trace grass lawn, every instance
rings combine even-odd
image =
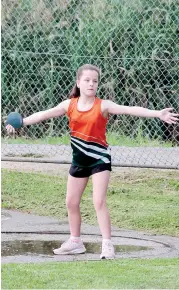
[[[82,262],[45,263],[35,264],[10,264],[2,265],[2,289],[178,289],[179,285],[179,259],[123,259],[114,261]],[[179,230],[178,226],[179,216],[179,176],[178,171],[144,170],[139,170],[134,173],[126,172],[125,174],[112,172],[108,193],[108,206],[110,209],[112,224],[124,228],[142,230],[149,232],[179,236]],[[53,176],[42,173],[32,173],[18,172],[11,170],[2,170],[2,208],[16,209],[38,214],[58,217],[60,219],[67,216],[65,205],[66,177]],[[82,198],[81,208],[83,221],[92,224],[96,224],[96,218],[94,209],[92,203],[92,186],[90,181]]]
[[[172,147],[172,142],[168,141],[163,141],[159,139],[151,139],[147,137],[144,137],[139,134],[134,138],[117,133],[113,132],[108,132],[107,135],[107,141],[109,145],[114,146],[121,146],[136,147],[140,146],[145,147],[145,146],[150,147]],[[33,139],[22,137],[13,138],[9,136],[5,138],[2,138],[2,144],[43,144],[60,145],[58,144],[69,145],[70,143],[70,136],[69,134],[65,134],[60,137],[51,137],[37,138]]]
[[[112,174],[109,186],[107,200],[113,225],[128,229],[144,230],[149,232],[179,236],[179,175],[178,171],[173,171],[147,170],[133,174]],[[41,215],[54,216],[61,219],[67,216],[65,203],[66,185],[67,178],[60,176],[52,176],[39,173],[29,173],[6,170],[2,170],[2,207],[5,208],[21,210]],[[91,179],[83,195],[81,204],[82,220],[90,224],[97,224],[96,216],[92,201],[92,186]]]
[[[3,265],[2,270],[2,289],[178,289],[179,285],[179,259],[154,259],[150,260],[134,259],[136,260],[128,259],[120,259],[122,260],[90,262],[51,263],[35,264],[11,264]]]

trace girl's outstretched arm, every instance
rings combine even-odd
[[[169,124],[175,124],[179,119],[177,118],[179,115],[179,114],[178,114],[171,112],[174,109],[172,108],[166,108],[162,110],[152,110],[141,107],[133,106],[125,106],[119,105],[109,100],[104,100],[102,103],[102,111],[108,114],[122,114],[135,116],[139,117],[158,118],[163,121],[167,122]]]
[[[35,124],[51,118],[58,117],[63,115],[67,112],[70,101],[69,99],[60,103],[60,104],[53,108],[43,111],[38,112],[31,115],[25,118],[23,118],[23,126]],[[9,134],[11,133],[15,133],[15,130],[13,126],[9,124],[6,127],[6,129]]]
[[[63,115],[67,112],[70,100],[65,100],[55,107],[47,110],[38,112],[31,115],[30,116],[23,119],[23,125],[30,125],[41,122],[48,119],[58,117]]]

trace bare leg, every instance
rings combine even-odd
[[[82,178],[76,178],[70,175],[68,176],[67,189],[66,204],[68,212],[69,225],[71,234],[71,236],[78,237],[80,237],[81,220],[80,207],[80,202],[83,191],[84,191],[87,184],[89,178],[88,177]]]
[[[94,206],[96,211],[98,222],[101,232],[103,239],[111,239],[111,225],[110,218],[106,203],[106,196],[110,175],[110,171],[106,170],[107,171],[100,172],[92,175],[93,191],[93,198]]]

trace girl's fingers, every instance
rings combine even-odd
[[[171,120],[167,120],[169,121],[166,121],[166,123],[171,124],[175,124],[176,122]]]
[[[7,126],[6,124],[6,129],[8,129],[12,127],[12,126],[8,124]]]
[[[170,119],[174,121],[175,121],[179,120],[178,118],[171,116]]]
[[[171,107],[169,108],[162,109],[165,111],[172,111],[174,109]]]
[[[10,125],[8,125],[7,124],[6,129],[9,134],[14,133],[15,133],[15,129]]]
[[[7,130],[15,130],[14,127],[8,124],[6,127]]]

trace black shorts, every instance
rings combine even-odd
[[[111,163],[105,163],[103,164],[99,164],[92,167],[79,167],[72,164],[69,171],[69,174],[74,177],[81,178],[88,177],[96,173],[97,173],[108,170],[108,171],[112,171],[111,167]]]

